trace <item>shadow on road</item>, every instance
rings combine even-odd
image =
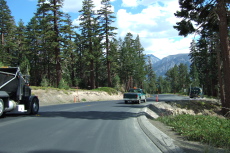
[[[29,151],[28,153],[84,153],[81,151],[74,151],[60,150],[51,150],[53,149],[48,150],[44,150],[40,149],[42,150]]]
[[[98,120],[123,120],[129,118],[134,118],[140,116],[141,114],[129,112],[116,112],[92,111],[82,111],[84,112],[78,111],[74,112],[66,111],[56,111],[52,112],[41,112],[37,115],[33,117],[53,117],[51,118],[60,117],[76,119],[81,119]]]

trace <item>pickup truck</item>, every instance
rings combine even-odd
[[[129,89],[128,93],[124,93],[123,99],[124,99],[125,104],[127,104],[129,102],[137,102],[139,104],[142,102],[140,101],[146,102],[146,95],[142,89],[138,88],[131,88],[133,89]]]

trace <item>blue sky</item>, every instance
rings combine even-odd
[[[114,15],[116,16],[115,26],[118,28],[117,33],[117,37],[123,38],[129,31],[134,35],[134,39],[138,34],[140,37],[141,43],[145,50],[144,54],[152,54],[161,59],[169,55],[172,55],[180,53],[189,53],[189,47],[192,40],[193,36],[191,35],[185,38],[178,35],[178,32],[172,27],[181,19],[175,18],[174,13],[179,9],[178,0],[111,0],[111,3],[113,6]],[[14,16],[15,21],[17,24],[21,18],[26,25],[34,15],[37,9],[37,0],[6,0],[9,7],[12,13],[11,15]],[[70,14],[75,25],[79,24],[78,16],[78,12],[82,7],[82,0],[64,0],[63,11]],[[95,9],[100,9],[100,0],[93,0],[95,5]]]

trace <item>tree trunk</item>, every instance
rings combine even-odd
[[[220,56],[220,52],[218,48],[217,52],[217,56],[218,70],[218,77],[220,92],[219,90],[220,96],[221,103],[222,102],[226,101],[225,100],[224,92],[224,88],[222,80],[223,80],[222,75],[222,63],[220,59],[221,59]]]
[[[223,102],[222,103],[222,109],[223,115],[226,115],[230,110],[230,70],[230,50],[228,34],[227,15],[226,4],[227,3],[222,0],[217,0],[217,5],[218,9],[217,11],[219,19],[219,29],[220,41],[221,49],[223,60],[223,70],[224,88],[224,94],[225,98]]]

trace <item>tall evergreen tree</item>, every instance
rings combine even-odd
[[[76,73],[76,65],[78,58],[77,60],[76,45],[77,45],[74,41],[75,35],[76,35],[74,30],[78,27],[72,25],[72,22],[69,14],[65,14],[66,18],[65,21],[66,25],[65,25],[61,28],[60,29],[62,40],[63,45],[62,46],[62,54],[61,58],[63,59],[62,64],[62,68],[64,73],[63,74],[63,81],[67,81],[65,82],[69,84],[68,85],[76,87],[77,86]]]
[[[135,62],[136,62],[135,71],[134,79],[138,86],[139,85],[142,89],[143,87],[143,81],[144,81],[146,76],[145,65],[146,65],[145,61],[144,52],[143,54],[144,50],[144,49],[141,44],[140,39],[138,34],[136,38],[134,41],[134,50],[136,51],[137,57],[137,58]],[[155,76],[154,78],[151,79],[155,80]],[[152,76],[154,76],[153,74]],[[153,88],[155,88],[154,86]]]
[[[147,74],[146,78],[147,76],[146,83],[147,81],[146,86],[147,84],[146,90],[148,93],[153,94],[157,89],[158,91],[156,84],[156,75],[153,69],[153,67],[150,57],[148,57],[147,61],[146,70]],[[143,67],[142,69],[144,69]]]
[[[137,56],[137,54],[135,54],[134,45],[133,35],[131,33],[127,33],[122,44],[120,51],[120,75],[122,82],[125,86],[125,90],[127,90],[132,87],[134,86],[133,83],[133,79],[135,67],[135,60]]]
[[[82,10],[79,11],[80,15],[79,20],[80,18],[81,23],[80,24],[80,29],[83,40],[84,46],[85,52],[84,50],[84,55],[89,62],[89,66],[90,80],[90,88],[93,89],[95,88],[95,68],[94,61],[95,59],[93,49],[93,40],[96,36],[95,31],[95,13],[93,9],[95,7],[92,0],[83,0]]]
[[[120,63],[119,68],[119,75],[123,85],[125,86],[125,90],[127,90],[132,87],[136,86],[138,87],[142,87],[143,85],[143,81],[145,80],[146,72],[143,70],[145,70],[145,66],[143,50],[140,43],[138,35],[136,39],[133,39],[133,35],[131,33],[127,33],[126,36],[122,42],[120,46],[119,53],[120,51],[119,60]]]
[[[101,27],[100,26],[101,35],[104,39],[105,37],[105,44],[104,44],[106,52],[107,68],[108,82],[108,86],[110,87],[112,86],[111,75],[111,63],[110,50],[109,44],[110,42],[109,37],[110,39],[113,38],[115,36],[115,32],[114,31],[116,28],[111,25],[114,21],[115,17],[113,14],[115,12],[112,12],[112,5],[110,4],[110,0],[102,0],[101,3],[102,6],[100,10],[98,10],[99,19]]]
[[[16,65],[12,65],[11,61],[12,63],[14,56],[11,54],[13,54],[15,42],[14,41],[14,33],[16,29],[15,29],[16,27],[13,16],[12,17],[11,12],[5,0],[0,0],[0,41],[1,39],[0,46],[0,54],[1,54],[0,58],[0,62],[1,62],[5,65],[14,66],[18,66]]]
[[[37,39],[39,47],[38,55],[40,59],[40,64],[42,65],[44,72],[43,70],[44,75],[42,76],[48,75],[46,76],[49,81],[51,85],[58,87],[61,80],[63,71],[62,66],[63,61],[61,60],[64,60],[63,55],[64,51],[66,48],[67,44],[69,40],[64,38],[69,34],[66,34],[70,31],[66,27],[66,25],[70,24],[68,22],[68,16],[66,16],[66,14],[61,11],[61,8],[63,4],[63,0],[49,0],[47,1],[43,0],[39,0],[38,3],[38,8],[36,13],[35,14],[35,18],[37,22],[34,21],[32,22],[38,24],[36,33],[41,35],[37,38]]]
[[[188,89],[189,85],[189,81],[188,66],[185,64],[181,63],[180,65],[179,63],[178,70],[179,83],[178,81],[179,85],[178,83],[179,87],[179,91],[181,92],[184,92],[184,89]]]
[[[28,48],[26,39],[26,26],[24,26],[24,24],[22,20],[20,20],[16,29],[15,34],[15,43],[16,45],[14,51],[15,62],[17,62],[13,65],[15,65],[19,64],[22,72],[24,74],[26,74],[28,70],[29,72],[30,64],[28,58],[28,53],[29,55]]]
[[[211,32],[215,35],[215,33],[219,33],[220,47],[222,56],[223,66],[223,74],[219,74],[218,76],[223,76],[223,82],[219,80],[219,84],[224,84],[224,90],[221,94],[222,99],[221,100],[223,108],[223,114],[225,114],[229,111],[230,107],[230,95],[228,94],[230,91],[229,85],[230,87],[230,56],[229,31],[229,22],[228,18],[229,10],[229,0],[210,0],[206,1],[186,0],[179,0],[181,10],[176,12],[175,16],[182,18],[182,21],[178,22],[176,26],[174,26],[179,32],[180,35],[186,36],[191,33],[198,32],[201,34],[203,41],[207,38],[206,31]],[[198,29],[195,29],[192,23],[195,22]],[[220,65],[216,68],[221,68]],[[217,71],[221,72],[222,70]],[[211,56],[214,54],[210,54]],[[220,63],[222,62],[217,62]]]
[[[177,93],[175,92],[179,92],[180,89],[179,84],[179,74],[178,67],[176,64],[175,66],[167,71],[165,75],[166,75],[166,79],[169,83],[170,81],[172,91],[170,92]]]
[[[195,63],[191,64],[190,73],[191,86],[194,87],[199,87],[200,86],[199,75],[195,64],[193,64]]]

